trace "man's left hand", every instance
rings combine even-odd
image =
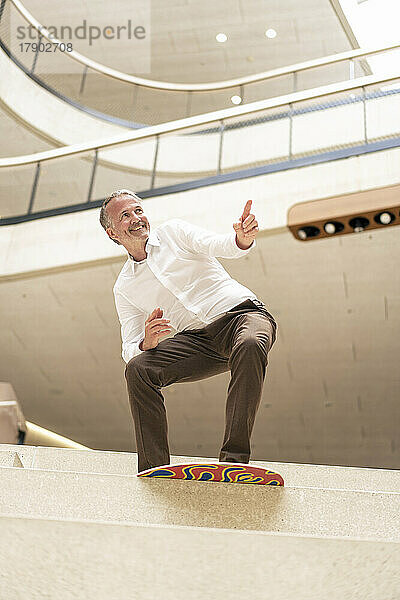
[[[236,245],[243,250],[248,249],[252,244],[259,230],[255,215],[250,213],[252,200],[248,200],[245,205],[243,212],[238,222],[234,223],[233,227],[236,232]]]

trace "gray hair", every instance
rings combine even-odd
[[[143,200],[139,197],[138,197],[136,193],[130,190],[126,189],[120,189],[115,191],[109,196],[105,199],[103,203],[101,208],[99,217],[100,223],[105,230],[110,227],[113,227],[113,224],[110,218],[107,210],[107,206],[110,201],[115,198],[123,196],[128,196],[132,197],[140,202]],[[120,242],[113,238],[111,238],[116,244],[121,245]]]

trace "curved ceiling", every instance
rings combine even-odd
[[[93,0],[87,5],[71,0],[62,12],[52,3],[35,0],[17,1],[5,5],[10,26],[9,44],[13,57],[29,74],[30,70],[48,90],[89,111],[98,111],[97,115],[109,121],[108,114],[118,125],[133,127],[133,123],[152,124],[232,106],[233,96],[248,102],[289,92],[305,83],[290,74],[274,80],[258,82],[242,89],[237,87],[190,95],[130,85],[95,72],[69,57],[67,52],[38,52],[32,66],[30,57],[20,49],[21,30],[25,40],[35,39],[36,31],[28,32],[29,26],[14,6],[22,13],[26,9],[29,13],[26,18],[40,23],[59,39],[72,39],[71,48],[89,59],[127,74],[141,75],[144,80],[169,81],[176,85],[225,82],[298,62],[348,50],[350,42],[329,0],[310,0],[301,12],[294,0],[279,4],[273,0],[222,0],[214,7],[190,1],[170,2],[167,17],[164,4],[156,0],[151,3],[138,0],[132,5],[120,0],[113,7],[113,13]],[[115,27],[132,19],[132,8],[141,4],[150,8],[143,18],[149,29],[149,37],[144,50],[132,51],[131,41],[122,37],[110,44],[103,39],[88,41],[87,29],[110,22]],[[345,62],[322,71],[312,68],[306,75],[308,85],[318,85],[325,76],[342,79],[349,69]],[[85,40],[75,33],[69,38],[68,30],[74,31],[85,22]],[[218,43],[215,36],[223,30],[226,34],[226,43]],[[148,59],[143,62],[139,55],[141,51]]]
[[[308,0],[306,4],[294,0],[220,0],[216,2],[209,0],[168,0],[168,11],[165,0],[151,0],[149,15],[143,18],[150,20],[151,69],[139,73],[137,57],[131,50],[130,41],[122,38],[112,45],[100,41],[89,45],[88,41],[74,39],[74,49],[101,63],[128,73],[145,75],[149,78],[177,82],[195,82],[218,81],[260,72],[301,61],[351,49],[351,44],[329,0]],[[114,23],[116,14],[121,25],[131,18],[135,3],[128,3],[124,0],[115,0],[109,13],[101,0],[86,2],[71,0],[63,5],[62,15],[59,5],[49,0],[24,0],[24,6],[44,25],[57,27],[71,23],[77,25],[86,19],[88,24],[96,22],[96,12],[100,11]],[[216,35],[222,32],[227,35],[226,43],[217,43]],[[264,34],[269,29],[276,30],[276,37],[270,38]]]

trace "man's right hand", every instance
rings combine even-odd
[[[144,351],[154,348],[158,345],[160,338],[170,333],[172,327],[168,324],[170,319],[162,319],[163,311],[160,307],[154,309],[145,322],[145,337],[139,345],[139,348]]]

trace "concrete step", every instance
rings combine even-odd
[[[0,515],[127,522],[132,521],[139,524],[154,524],[285,532],[304,535],[355,537],[400,542],[399,516],[400,512],[400,492],[372,491],[310,487],[276,487],[176,480],[138,478],[134,476],[87,473],[62,472],[12,467],[0,467]]]
[[[144,600],[195,600],[206,598],[230,600],[280,598],[287,600],[378,600],[397,600],[400,587],[399,569],[400,559],[400,543],[374,542],[355,539],[335,539],[220,529],[182,527],[6,517],[0,517],[0,563],[7,566],[7,571],[0,579],[0,598],[18,600],[39,600],[52,597],[58,600],[128,598]]]
[[[251,460],[250,464],[274,470],[282,475],[287,487],[298,486],[340,489],[350,489],[370,491],[387,491],[400,492],[400,470],[362,468],[339,466],[287,463]],[[19,445],[0,444],[0,451],[5,452],[17,453],[24,467],[67,472],[85,472],[122,475],[132,475],[137,473],[137,453],[96,450],[82,450],[66,448]],[[171,456],[171,463],[178,464],[195,461],[202,462],[218,462],[218,458],[183,456]]]

